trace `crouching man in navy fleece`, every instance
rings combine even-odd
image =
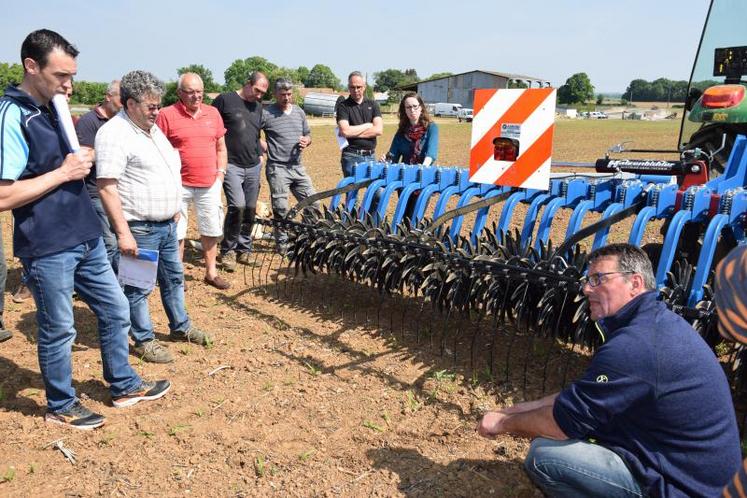
[[[534,438],[524,465],[530,477],[548,496],[589,496],[622,497],[649,496],[717,496],[741,464],[739,438],[727,380],[713,353],[689,324],[659,301],[651,264],[644,252],[629,244],[612,244],[592,252],[583,290],[589,301],[591,317],[598,322],[606,340],[596,351],[584,375],[561,392],[538,400],[487,413],[478,425],[479,434],[490,439],[506,433]]]

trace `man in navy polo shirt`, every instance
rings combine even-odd
[[[94,149],[95,139],[98,130],[122,108],[120,97],[120,85],[119,80],[114,80],[108,86],[103,101],[81,117],[75,125],[76,133],[81,147]],[[98,192],[95,161],[91,170],[85,179],[86,186],[92,201],[93,206],[101,224],[103,239],[109,260],[116,273],[118,267],[118,255],[117,240],[112,230],[110,222],[104,209]]]
[[[171,386],[167,380],[152,382],[143,381],[128,363],[129,305],[108,262],[101,235],[101,228],[83,181],[93,165],[91,151],[72,153],[59,124],[58,115],[50,104],[53,96],[71,91],[78,50],[56,32],[43,29],[28,34],[21,47],[21,58],[24,69],[23,82],[17,87],[9,86],[0,100],[0,210],[14,210],[14,253],[20,259],[28,276],[28,284],[36,303],[38,331],[38,357],[47,397],[46,421],[81,429],[93,429],[104,424],[104,417],[91,411],[81,404],[72,385],[71,349],[75,336],[72,296],[74,289],[97,315],[104,378],[110,385],[113,406],[119,407],[129,406],[140,401],[161,398]]]
[[[594,251],[589,257],[589,267],[583,290],[589,301],[591,318],[597,320],[606,340],[596,351],[585,374],[561,392],[541,399],[487,413],[477,427],[481,436],[492,437],[507,433],[534,438],[524,466],[530,477],[549,496],[716,496],[740,465],[741,455],[738,432],[727,379],[714,354],[689,324],[658,300],[651,263],[641,249],[628,244],[613,244]]]

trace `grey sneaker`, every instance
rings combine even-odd
[[[224,270],[227,272],[234,272],[236,268],[236,256],[235,252],[231,251],[221,255],[220,260]]]
[[[251,263],[251,253],[247,252],[243,252],[239,254],[238,253],[237,259],[236,259],[239,264],[248,265],[252,264]]]
[[[164,347],[161,343],[154,339],[134,346],[134,351],[137,356],[146,362],[157,363],[168,363],[173,362],[173,357],[167,348]]]
[[[83,406],[78,399],[71,407],[64,411],[54,412],[47,412],[45,416],[45,422],[58,424],[82,430],[91,430],[104,425],[105,419],[102,415],[95,413]]]
[[[134,391],[130,393],[112,398],[113,407],[120,408],[131,406],[141,401],[155,400],[164,396],[170,390],[170,382],[167,380],[160,380],[156,381],[143,381],[139,387]]]
[[[204,346],[212,346],[212,338],[206,333],[195,327],[191,327],[186,333],[182,332],[171,332],[170,335],[171,340],[176,341],[184,341]]]

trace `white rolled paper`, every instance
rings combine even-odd
[[[62,127],[65,137],[72,152],[77,152],[80,148],[79,143],[70,112],[66,97],[62,94],[57,94],[52,98],[52,102],[57,112],[59,121]]]

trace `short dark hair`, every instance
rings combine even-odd
[[[263,72],[259,71],[252,71],[248,76],[245,83],[246,84],[254,85],[254,84],[263,79],[270,81],[269,80],[265,74]]]
[[[634,245],[626,243],[617,243],[604,246],[593,251],[589,256],[588,263],[591,264],[596,260],[605,257],[617,257],[617,270],[621,272],[628,272],[638,274],[643,278],[644,286],[647,290],[652,290],[656,288],[656,283],[651,261],[645,252],[640,248]]]
[[[24,59],[30,58],[37,62],[41,70],[47,65],[49,54],[55,49],[60,49],[68,55],[74,58],[78,57],[79,52],[74,46],[58,33],[47,29],[41,29],[32,32],[26,37],[21,46],[21,62],[25,72]]]

